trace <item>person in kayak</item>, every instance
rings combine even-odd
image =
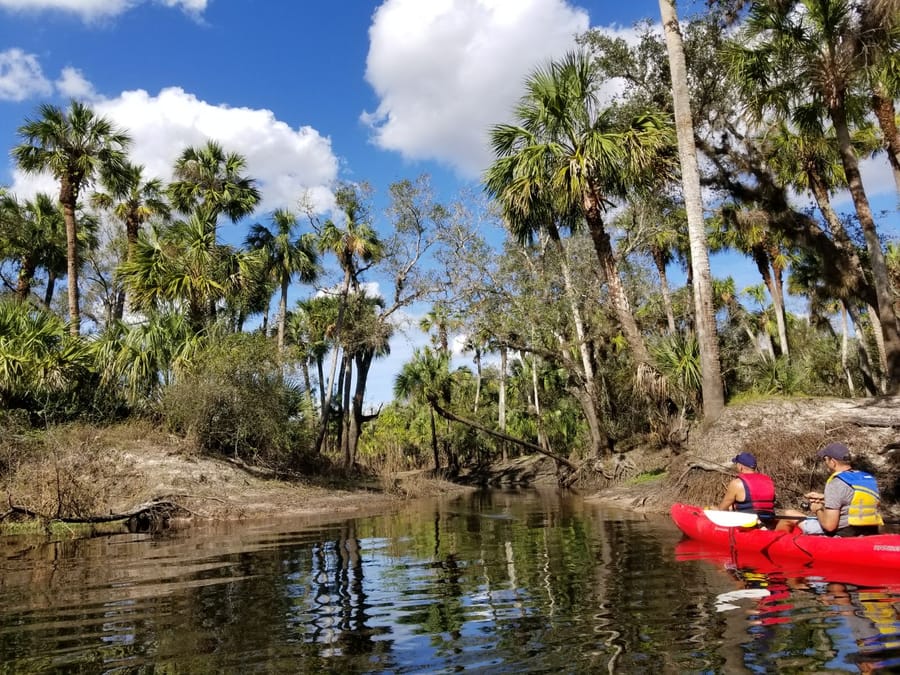
[[[775,488],[774,483],[769,476],[758,471],[758,465],[756,457],[751,452],[741,452],[731,460],[739,475],[729,483],[724,496],[719,505],[719,510],[732,510],[742,512],[756,513],[764,527],[771,528],[775,526]]]
[[[816,457],[824,461],[831,474],[826,483],[824,493],[810,492],[804,495],[810,504],[809,508],[813,515],[800,521],[799,526],[805,534],[821,534],[847,537],[877,534],[883,521],[878,511],[880,494],[876,479],[869,473],[852,468],[850,449],[842,443],[831,443],[817,452]],[[793,524],[787,520],[779,520],[778,529],[793,529]],[[786,511],[783,515],[797,517],[806,515],[796,511]]]

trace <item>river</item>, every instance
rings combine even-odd
[[[397,513],[321,525],[297,520],[218,524],[156,534],[127,534],[59,542],[4,538],[0,563],[0,672],[170,673],[445,672],[525,673],[751,673],[894,672],[900,669],[900,570],[896,585],[869,588],[829,582],[826,578],[740,568],[727,559],[687,550],[669,519],[598,507],[572,494],[549,491],[490,491],[442,500],[413,502]]]

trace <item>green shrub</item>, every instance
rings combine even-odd
[[[175,383],[164,390],[162,400],[163,415],[170,429],[186,435],[203,451],[228,455],[275,468],[284,469],[303,464],[309,468],[313,429],[309,422],[309,411],[304,411],[302,394],[284,377],[274,344],[259,334],[234,334],[223,338],[200,353],[189,370]]]

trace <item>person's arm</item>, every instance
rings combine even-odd
[[[836,483],[830,483],[826,487],[822,502],[816,501],[812,502],[810,507],[825,532],[833,532],[838,529],[841,511],[841,503],[840,492],[835,488],[840,484]]]
[[[728,485],[724,496],[719,505],[719,510],[730,510],[736,501],[743,499],[744,495],[743,482],[739,479],[735,477]]]

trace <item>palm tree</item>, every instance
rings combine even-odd
[[[893,306],[881,242],[862,180],[850,126],[860,107],[852,93],[861,71],[854,35],[854,8],[844,0],[796,0],[785,2],[770,1],[753,3],[744,33],[744,41],[751,46],[737,47],[731,51],[732,68],[749,106],[759,118],[768,113],[800,119],[816,114],[819,109],[825,109],[835,131],[843,170],[866,243],[877,299],[877,306],[886,353],[888,394],[900,391],[900,329]]]
[[[28,300],[35,274],[40,267],[46,269],[49,276],[65,273],[65,225],[63,215],[58,203],[45,193],[38,193],[34,199],[21,203],[12,195],[4,195],[0,201],[0,239],[5,256],[18,259],[19,266],[15,292],[18,301]],[[50,278],[47,286],[52,286]]]
[[[201,148],[187,147],[175,162],[175,180],[169,185],[169,196],[172,204],[179,211],[186,214],[199,210],[202,219],[215,231],[218,216],[224,215],[234,222],[251,213],[260,201],[260,195],[254,180],[243,175],[246,165],[246,159],[238,153],[226,153],[220,144],[210,139]]]
[[[126,158],[125,151],[130,143],[128,135],[120,131],[106,118],[98,116],[83,103],[72,101],[68,110],[47,104],[41,105],[39,119],[29,119],[17,130],[22,143],[13,149],[12,154],[21,170],[30,173],[50,172],[60,185],[59,200],[62,206],[66,229],[68,289],[69,329],[74,336],[80,332],[80,317],[78,287],[78,224],[76,220],[76,210],[80,192],[99,178],[107,180],[122,172]]]
[[[343,321],[350,292],[358,293],[360,289],[360,274],[381,257],[383,248],[377,234],[369,221],[369,214],[363,199],[364,186],[342,185],[335,193],[336,204],[345,217],[341,226],[331,219],[325,222],[319,234],[319,247],[324,252],[330,252],[335,255],[343,272],[343,280],[339,292],[338,314],[332,334],[335,345],[332,354],[332,360],[326,393],[325,405],[322,411],[322,420],[316,446],[321,451],[325,438],[332,400]]]
[[[495,125],[491,131],[492,147],[497,158],[487,172],[485,181],[488,192],[499,201],[506,219],[513,230],[523,232],[542,228],[549,213],[564,226],[575,230],[583,219],[586,224],[607,283],[612,306],[637,364],[651,364],[649,353],[633,314],[618,268],[618,262],[603,218],[611,198],[623,195],[633,185],[666,168],[662,158],[671,144],[671,128],[662,117],[644,113],[622,123],[612,111],[600,108],[600,71],[588,54],[571,52],[563,59],[533,73],[526,82],[526,93],[515,110],[518,124]]]
[[[412,360],[406,363],[396,377],[394,385],[394,397],[408,401],[427,402],[429,406],[431,439],[434,461],[435,472],[440,471],[440,458],[435,419],[437,402],[448,399],[450,388],[449,355],[427,347],[415,350]]]
[[[317,275],[318,258],[313,234],[309,233],[292,238],[297,224],[297,217],[289,211],[279,209],[272,214],[273,231],[261,224],[253,224],[244,244],[262,252],[264,256],[264,269],[280,287],[281,292],[279,304],[277,344],[279,352],[284,351],[288,288],[294,276],[298,275],[302,283],[312,283]]]
[[[683,42],[674,0],[658,0],[666,42],[671,81],[682,181],[690,244],[694,302],[696,319],[695,323],[698,339],[702,372],[702,393],[704,417],[707,421],[714,421],[724,409],[724,391],[713,307],[712,281],[710,271],[698,167]]]
[[[107,181],[106,192],[95,192],[91,198],[91,204],[97,208],[111,210],[114,216],[125,225],[127,245],[126,260],[133,261],[141,226],[153,217],[158,216],[167,219],[170,214],[170,208],[165,198],[165,193],[162,181],[157,178],[145,180],[143,176],[144,166],[127,162],[120,174]],[[117,298],[113,315],[114,319],[121,319],[124,313],[125,299],[124,288]]]

